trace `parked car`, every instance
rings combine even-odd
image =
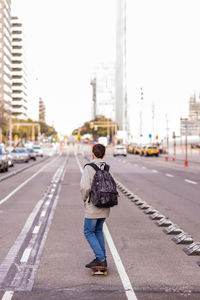
[[[14,165],[14,158],[12,153],[12,149],[8,148],[7,147],[6,151],[8,159],[8,165],[9,167],[13,167]]]
[[[147,148],[147,146],[142,146],[140,150],[140,156],[143,156],[144,155]]]
[[[154,146],[148,146],[144,151],[144,156],[159,156],[159,151],[158,147]]]
[[[140,154],[141,150],[141,149],[140,145],[138,145],[134,148],[134,152],[132,153],[136,154]]]
[[[28,148],[27,151],[30,159],[36,160],[36,153],[32,148]]]
[[[127,148],[127,152],[133,154],[136,147],[136,144],[134,143],[132,143],[128,145]]]
[[[24,162],[28,163],[29,161],[29,156],[27,150],[24,148],[15,148],[12,152],[14,160],[14,162]]]
[[[0,147],[0,170],[1,172],[5,172],[8,171],[8,159],[7,154],[4,148],[5,147]]]
[[[33,148],[34,152],[35,150],[36,156],[44,157],[43,156],[43,151],[39,145],[34,145]]]
[[[114,156],[120,155],[127,156],[127,151],[125,146],[121,145],[116,145],[114,149],[113,156]]]

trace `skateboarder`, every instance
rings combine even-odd
[[[107,267],[106,252],[103,231],[103,226],[105,219],[109,216],[110,208],[101,208],[94,206],[90,199],[90,194],[92,181],[95,171],[90,165],[86,165],[83,172],[80,184],[81,192],[85,207],[84,232],[85,237],[93,251],[96,258],[89,263],[84,266],[88,268],[97,267]],[[92,159],[93,157],[92,163],[95,163],[99,168],[104,169],[105,163],[103,159],[105,155],[105,147],[101,144],[95,144],[92,150]]]

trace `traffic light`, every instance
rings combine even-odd
[[[90,122],[90,128],[92,129],[94,126],[93,122]]]

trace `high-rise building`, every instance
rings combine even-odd
[[[1,141],[2,126],[11,119],[12,101],[11,75],[11,32],[10,13],[11,7],[10,9],[11,1],[9,0],[0,0],[0,143]]]
[[[126,0],[116,0],[117,9],[116,24],[116,55],[115,78],[115,97],[116,101],[115,120],[118,124],[120,130],[124,130],[128,131],[128,127],[127,104],[127,88],[126,83],[127,85],[126,70]]]
[[[195,94],[194,96],[190,98],[189,105],[189,118],[195,120],[200,119],[200,100],[198,99],[197,101],[196,96]]]
[[[196,99],[196,95],[190,97],[189,104],[189,118],[181,118],[180,122],[181,134],[181,135],[196,136],[200,136],[200,100],[198,100]]]
[[[95,69],[95,76],[94,74],[95,81],[95,100],[93,105],[95,105],[95,113],[97,117],[99,116],[103,116],[107,118],[112,119],[114,122],[115,116],[115,101],[114,92],[115,88],[114,84],[115,80],[114,65],[113,63],[100,63]],[[94,78],[93,80],[93,85],[94,83]],[[94,90],[93,93],[94,95]]]
[[[45,120],[46,108],[43,100],[40,98],[39,101],[39,121],[45,123]]]
[[[12,23],[12,116],[21,119],[27,119],[27,76],[25,60],[25,51],[23,41],[23,36],[22,23],[20,22],[18,17],[12,17],[11,21]]]

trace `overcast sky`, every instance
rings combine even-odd
[[[92,92],[90,84],[90,80],[93,69],[99,62],[114,61],[115,53],[115,0],[13,0],[13,13],[15,12],[22,18],[26,34],[27,54],[30,87],[29,102],[31,106],[31,114],[36,111],[37,103],[37,97],[41,96],[47,107],[47,120],[50,125],[53,121],[57,130],[63,133],[70,133],[74,128],[79,126],[85,121],[91,119],[91,106]],[[139,120],[139,113],[140,87],[144,88],[143,114],[143,126],[144,136],[152,131],[152,102],[154,102],[155,110],[155,134],[164,135],[166,126],[165,115],[168,117],[170,130],[178,133],[180,116],[188,116],[188,99],[194,92],[199,93],[200,46],[199,39],[200,24],[199,11],[199,0],[127,0],[128,16],[127,48],[128,58],[127,62],[128,78],[128,89],[129,115],[131,126],[131,131],[134,136],[138,136]]]

